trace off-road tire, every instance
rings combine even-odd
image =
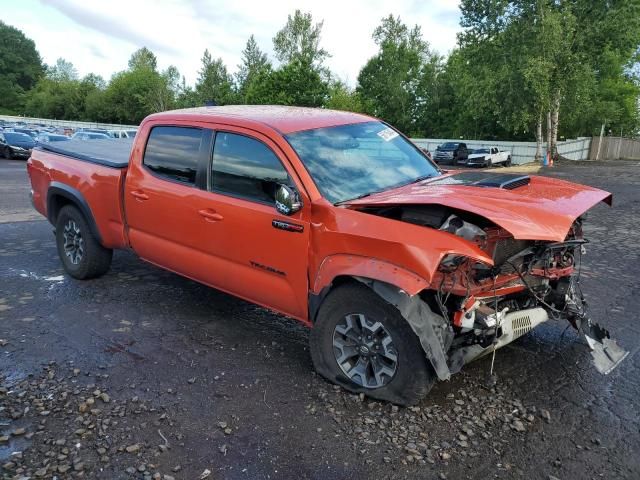
[[[82,280],[94,278],[104,275],[109,270],[112,259],[113,251],[102,246],[94,236],[83,214],[74,205],[67,205],[62,208],[58,214],[56,222],[56,243],[59,256],[65,270],[72,277]],[[79,233],[83,241],[83,254],[77,264],[74,264],[65,251],[65,238],[64,240],[65,227],[70,221],[75,222],[80,231]]]
[[[403,406],[413,405],[425,397],[435,382],[436,376],[424,353],[418,338],[407,322],[396,308],[384,300],[364,284],[352,283],[339,286],[329,293],[319,310],[316,322],[310,333],[310,350],[313,363],[317,372],[331,382],[339,385],[351,392],[364,394],[369,397],[379,400],[387,401]],[[334,354],[333,337],[336,326],[346,315],[358,313],[382,323],[392,338],[398,357],[395,375],[384,385],[378,388],[368,388],[360,385],[350,379],[339,366]]]

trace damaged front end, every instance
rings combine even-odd
[[[495,264],[487,265],[462,256],[448,255],[441,261],[438,271],[431,282],[432,306],[446,319],[450,320],[455,333],[449,352],[449,368],[452,373],[458,372],[463,365],[505,346],[549,319],[565,319],[583,336],[592,353],[594,364],[599,372],[607,375],[629,354],[610,339],[609,332],[590,319],[586,302],[580,288],[580,266],[587,242],[582,234],[582,218],[577,218],[563,242],[555,242],[516,240],[505,230],[493,225],[480,226],[452,213],[439,228],[471,241],[492,255]]]
[[[583,217],[577,216],[564,235],[554,235],[562,241],[547,239],[527,240],[481,215],[441,205],[376,205],[370,204],[359,209],[367,213],[421,226],[461,238],[483,251],[493,261],[491,265],[462,254],[450,253],[444,255],[427,288],[413,298],[391,295],[387,292],[378,291],[381,296],[399,308],[418,336],[439,378],[446,379],[467,363],[496,351],[550,319],[568,321],[584,338],[591,351],[596,369],[605,375],[611,372],[628,354],[609,337],[609,332],[590,319],[586,302],[580,288],[581,262],[588,242],[583,236]],[[411,315],[417,311],[416,302],[424,303],[434,315]],[[438,344],[426,337],[425,323],[428,330],[438,331]]]

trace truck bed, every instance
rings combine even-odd
[[[95,140],[73,140],[61,142],[54,142],[43,144],[38,147],[43,150],[85,161],[114,168],[127,168],[133,143],[133,139],[97,139]]]
[[[35,208],[55,225],[55,208],[51,208],[49,191],[53,189],[57,195],[76,200],[77,204],[85,206],[95,221],[97,232],[103,245],[109,248],[123,248],[127,246],[123,216],[122,193],[128,166],[128,152],[132,144],[131,140],[108,140],[67,141],[35,148],[27,164],[27,169],[32,183],[32,200]]]

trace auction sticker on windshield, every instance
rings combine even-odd
[[[390,128],[387,128],[377,133],[377,135],[387,142],[399,136],[399,134],[394,130]]]

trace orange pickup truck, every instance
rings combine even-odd
[[[58,254],[67,273],[80,280],[107,273],[114,249],[131,249],[148,262],[294,318],[311,327],[310,350],[316,370],[325,377],[351,391],[404,405],[416,403],[436,381],[448,379],[468,362],[494,352],[548,319],[566,318],[586,339],[598,371],[609,373],[627,353],[609,338],[608,332],[589,319],[579,287],[579,264],[587,241],[582,237],[582,214],[600,201],[611,203],[610,193],[555,179],[504,172],[442,171],[403,135],[385,123],[365,115],[317,109],[264,106],[226,106],[172,111],[151,115],[143,121],[134,140],[100,140],[44,145],[34,150],[28,164],[34,206],[55,226]]]

